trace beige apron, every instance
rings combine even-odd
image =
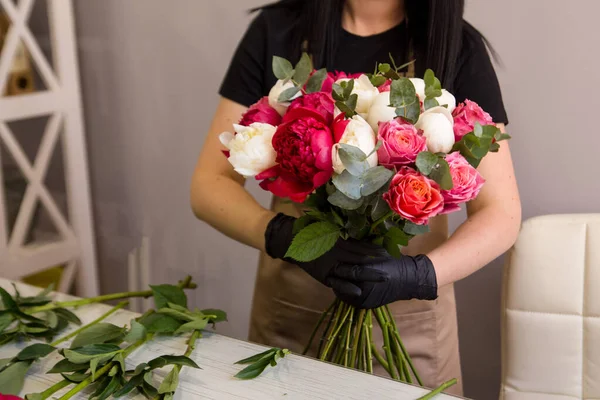
[[[302,352],[320,316],[334,300],[333,292],[296,266],[280,260],[275,260],[261,253],[252,306],[249,337],[251,341],[275,347],[287,348],[296,353]],[[447,391],[458,396],[463,394],[459,353],[456,308],[453,284],[438,289],[439,298],[434,301],[410,300],[390,304],[391,311],[394,316],[402,339],[425,386],[433,388],[452,378],[457,378],[459,383]],[[430,220],[430,232],[412,239],[404,254],[411,255],[427,253],[445,241],[448,235],[448,222],[446,216],[440,216]],[[271,210],[296,217],[302,216],[300,208],[289,202],[275,197]],[[380,349],[383,344],[381,332],[374,327],[375,337]],[[319,341],[315,339],[308,355],[316,356]],[[388,376],[383,367],[377,366],[375,373],[382,376]],[[406,77],[414,77],[414,64],[410,64]]]

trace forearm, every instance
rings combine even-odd
[[[467,220],[462,224],[446,242],[428,254],[435,268],[438,286],[442,286],[455,282],[468,276],[489,263],[506,251],[514,244],[520,228],[520,209],[510,210],[489,206],[481,209],[469,216]]]
[[[229,237],[235,240],[260,250],[265,251],[264,233],[269,222],[276,214],[265,209],[236,181],[230,178],[222,176],[195,177],[192,188],[192,208],[197,217]]]

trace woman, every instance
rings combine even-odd
[[[326,255],[312,263],[289,263],[282,259],[291,241],[293,220],[301,214],[297,206],[276,197],[270,210],[263,209],[243,188],[244,182],[222,155],[218,134],[231,129],[248,106],[267,94],[276,81],[271,68],[272,56],[279,55],[295,62],[304,49],[312,55],[315,66],[350,73],[371,72],[376,62],[387,62],[391,53],[398,65],[416,58],[416,63],[405,71],[407,75],[422,75],[426,68],[432,68],[460,103],[468,97],[489,112],[502,130],[507,120],[497,79],[483,37],[463,20],[464,0],[285,0],[262,8],[253,21],[237,49],[220,91],[222,97],[196,168],[191,189],[192,206],[197,216],[232,238],[262,251],[251,316],[250,340],[297,351],[303,348],[320,314],[331,302],[335,293],[352,304],[369,308],[390,303],[401,334],[426,385],[435,386],[448,379],[460,377],[457,325],[453,283],[468,276],[506,251],[515,241],[520,225],[520,202],[508,145],[503,143],[500,151],[485,158],[478,169],[487,182],[477,199],[468,204],[468,218],[449,239],[446,216],[436,217],[430,224],[431,231],[412,240],[401,260],[385,259],[376,263],[366,257],[361,249],[340,243]],[[460,395],[463,389],[459,385],[451,390]],[[347,266],[361,265],[358,269]]]

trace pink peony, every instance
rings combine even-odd
[[[416,224],[423,225],[427,224],[429,219],[439,214],[443,208],[443,199],[438,184],[409,167],[402,167],[392,179],[390,186],[389,191],[384,194],[383,198],[394,212],[406,219]]]
[[[0,393],[0,400],[23,400],[23,399],[17,396],[4,394]]]
[[[334,106],[334,101],[330,94],[322,92],[315,92],[300,97],[291,103],[283,119],[284,123],[297,119],[301,116],[311,115],[318,119],[322,119],[327,125],[331,125],[333,120]]]
[[[391,90],[391,82],[392,82],[389,78],[384,84],[378,87],[379,92],[387,92]]]
[[[384,123],[380,124],[378,132],[378,139],[382,144],[378,151],[379,164],[389,167],[398,167],[413,164],[419,152],[427,151],[426,139],[413,125],[398,118]]]
[[[243,115],[238,125],[249,126],[255,122],[266,123],[275,126],[279,125],[281,122],[281,117],[275,109],[269,105],[268,97],[263,97],[256,103],[251,106]]]
[[[475,123],[477,122],[482,126],[495,124],[494,123],[491,116],[486,112],[476,103],[467,99],[465,102],[458,105],[454,110],[452,114],[454,118],[454,128],[455,140],[458,142],[464,136],[474,130]]]
[[[485,181],[476,169],[468,163],[466,159],[458,152],[452,152],[445,157],[449,165],[453,183],[453,189],[441,191],[444,198],[444,209],[442,213],[445,214],[460,210],[460,204],[470,201],[477,197]]]

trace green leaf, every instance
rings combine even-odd
[[[178,329],[181,324],[178,320],[171,317],[163,314],[153,313],[139,320],[142,325],[144,325],[148,333],[174,333]]]
[[[407,78],[400,78],[400,79],[392,81],[390,91],[390,102],[391,106],[396,107],[403,107],[411,105],[419,102],[413,83]]]
[[[490,144],[490,152],[498,152],[500,148],[500,146],[497,142]]]
[[[95,380],[96,371],[99,364],[108,361],[105,356],[94,357],[90,362],[90,369],[92,376],[92,380]]]
[[[388,230],[388,231],[384,237],[384,241],[383,243],[386,250],[390,255],[396,258],[400,258],[402,256],[400,248],[408,245],[410,238],[407,234],[400,229],[392,226]]]
[[[373,207],[371,211],[371,217],[375,222],[390,212],[390,208],[388,204],[381,196],[377,196],[376,199],[375,205]]]
[[[273,73],[277,79],[284,80],[292,78],[294,74],[293,65],[286,59],[281,57],[275,56],[273,58],[272,65]]]
[[[348,215],[348,222],[346,226],[349,236],[353,238],[358,240],[362,240],[366,234],[368,234],[370,227],[368,224],[367,218],[365,214],[360,212],[349,212]]]
[[[126,329],[110,323],[101,322],[90,326],[78,334],[73,340],[70,347],[72,349],[94,344],[105,343],[121,335]]]
[[[344,89],[344,99],[349,99],[351,94],[354,88],[355,82],[353,79],[350,79],[350,80],[342,82],[342,86]]]
[[[74,383],[79,383],[90,377],[90,374],[86,373],[78,372],[74,372],[76,373],[70,374],[63,373],[60,375],[67,380]]]
[[[45,313],[46,319],[46,325],[53,329],[57,327],[58,325],[58,316],[53,311],[49,311]]]
[[[360,179],[361,180],[360,193],[363,196],[368,196],[376,192],[386,185],[393,176],[394,172],[382,166],[377,166],[366,171]]]
[[[347,210],[355,210],[361,207],[363,203],[363,198],[356,199],[352,199],[344,194],[340,191],[336,191],[331,195],[328,198],[329,203],[333,205],[341,208]]]
[[[345,103],[348,107],[348,108],[352,110],[353,113],[355,113],[356,108],[358,100],[358,95],[356,94],[351,94],[348,99]]]
[[[134,375],[138,375],[139,374],[143,371],[150,368],[148,364],[146,363],[139,363],[141,364],[137,365],[133,373]]]
[[[384,63],[383,64],[379,64],[378,69],[378,71],[382,73],[386,73],[390,71],[391,67],[390,64]]]
[[[124,341],[128,343],[134,343],[145,338],[147,334],[147,330],[146,330],[145,326],[135,320],[131,320],[130,326],[130,330],[124,338]]]
[[[473,133],[476,137],[481,138],[483,135],[483,129],[482,125],[479,124],[479,122],[475,122],[474,127]]]
[[[206,316],[209,316],[209,321],[212,323],[217,323],[227,321],[227,314],[225,311],[217,309],[204,309],[200,311]]]
[[[0,333],[10,326],[14,319],[13,315],[8,312],[2,313],[0,311]]]
[[[337,101],[342,102],[345,100],[344,93],[344,88],[342,88],[339,84],[335,83],[334,83],[332,87],[332,95],[333,99]]]
[[[17,354],[16,359],[20,361],[33,360],[45,357],[56,349],[55,347],[47,344],[39,343],[30,345],[22,350]]]
[[[119,346],[111,344],[91,344],[74,350],[68,349],[64,349],[63,352],[64,356],[70,361],[78,364],[90,362],[94,358],[98,356],[103,356],[109,358],[117,354],[121,350]]]
[[[12,357],[8,358],[0,359],[0,371],[7,365],[12,362],[14,358]]]
[[[441,189],[445,190],[449,190],[453,188],[453,184],[452,177],[449,166],[446,160],[440,158],[438,163],[433,169],[429,175],[430,178],[440,185]]]
[[[386,83],[387,81],[387,80],[384,76],[378,75],[377,76],[373,76],[370,80],[372,84],[376,87],[378,87]]]
[[[53,310],[57,315],[60,318],[77,325],[81,325],[81,320],[74,313],[67,309],[63,308],[59,308]]]
[[[18,308],[16,303],[12,297],[4,288],[0,287],[0,299],[1,299],[5,309],[10,310]]]
[[[293,76],[293,80],[299,84],[302,85],[307,81],[313,68],[311,59],[307,53],[303,53],[300,60],[295,67],[295,71]]]
[[[294,86],[293,87],[286,89],[282,91],[277,101],[283,103],[290,101],[299,93],[300,89],[300,87]]]
[[[264,371],[266,367],[270,365],[272,358],[265,358],[253,364],[249,365],[241,371],[234,376],[239,379],[245,380],[252,379],[257,377]]]
[[[340,111],[344,113],[346,118],[352,118],[356,113],[353,108],[352,108],[342,101],[339,101],[335,103],[335,105]]]
[[[124,396],[130,392],[137,387],[143,384],[144,379],[144,375],[142,374],[132,376],[125,384],[120,389],[113,393],[113,398],[118,398]]]
[[[272,348],[270,349],[265,351],[254,355],[250,357],[240,360],[235,363],[241,365],[254,363],[261,360],[266,357],[270,358],[280,349],[276,348]]]
[[[149,399],[156,399],[159,394],[156,388],[146,381],[145,380],[142,384],[141,389],[142,394]],[[140,390],[140,387],[138,387],[138,390]],[[172,393],[168,393],[169,396]],[[146,379],[147,375],[145,375]],[[163,395],[166,396],[167,394]]]
[[[431,108],[439,106],[439,102],[433,97],[427,97],[424,102],[424,109],[427,110]]]
[[[432,70],[428,69],[425,73],[424,77],[425,85],[425,97],[438,97],[442,95],[442,90],[441,83]]]
[[[19,395],[23,387],[26,374],[31,364],[31,361],[21,361],[12,364],[5,369],[0,374],[0,387],[3,395]]]
[[[187,298],[182,288],[172,285],[165,284],[161,285],[149,285],[152,290],[156,309],[160,309],[168,306],[168,303],[173,303],[179,305],[183,307],[187,307]]]
[[[167,308],[162,308],[156,311],[159,312],[157,313],[168,315],[180,321],[192,321],[194,318],[189,310],[186,310],[186,312],[183,312],[166,307]]]
[[[123,373],[124,372],[126,371],[126,367],[124,359],[123,353],[119,353],[114,356],[113,361],[119,363],[120,369]]]
[[[108,384],[100,386],[98,390],[91,396],[92,399],[97,398],[97,400],[103,400],[107,399],[119,388],[120,384],[120,376],[113,376],[108,383]]]
[[[312,217],[308,215],[305,215],[298,218],[294,221],[293,230],[293,235],[295,235],[301,230],[305,227],[307,226],[314,221]]]
[[[170,393],[175,392],[179,383],[179,368],[173,368],[168,374],[163,381],[160,386],[158,390],[158,394]]]
[[[323,221],[312,224],[305,228],[296,235],[285,255],[286,256],[298,261],[311,261],[321,256],[333,248],[340,235],[340,227],[327,221]]]
[[[319,69],[309,78],[306,87],[306,93],[312,93],[320,91],[322,88],[323,83],[327,77],[327,73],[326,69]]]
[[[200,368],[193,360],[188,357],[184,356],[180,356],[164,355],[151,360],[147,363],[150,369],[156,369],[161,368],[167,365],[178,365],[190,367],[200,369]]]
[[[208,319],[197,319],[186,323],[182,325],[175,331],[175,335],[179,334],[196,330],[201,330],[205,329],[208,323]]]
[[[357,200],[361,198],[361,179],[351,174],[348,170],[344,170],[341,174],[333,176],[332,181],[336,188],[348,197],[352,199]]]
[[[88,369],[88,364],[79,364],[73,363],[66,359],[63,359],[57,363],[47,372],[48,374],[55,373],[74,372],[83,371]]]
[[[498,142],[511,139],[511,135],[505,133],[501,133],[503,132],[499,130],[499,135],[498,133],[495,137],[496,142]]]
[[[340,159],[347,170],[353,175],[359,177],[369,169],[369,164],[366,160],[368,156],[358,147],[342,143],[340,143],[338,152]]]
[[[404,232],[410,235],[414,235],[414,236],[422,234],[430,232],[429,231],[429,226],[427,225],[418,225],[413,223],[409,221],[405,221],[405,223],[403,229]]]
[[[395,112],[397,116],[401,117],[406,120],[413,124],[414,124],[418,121],[421,111],[419,102],[416,102],[409,105],[396,108]]]
[[[440,159],[437,155],[427,151],[423,151],[418,154],[416,160],[416,164],[417,168],[423,175],[427,176],[431,173],[435,166],[439,163]]]

